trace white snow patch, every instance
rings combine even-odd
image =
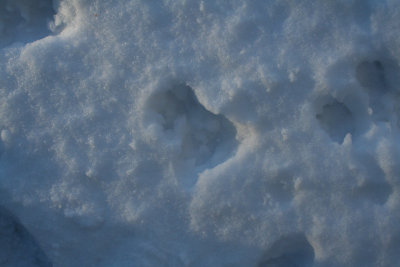
[[[0,0],[0,207],[0,251],[0,264],[15,266],[157,266],[392,266],[400,261],[400,200],[400,62],[398,26],[400,22],[400,3],[396,0],[372,1],[222,1],[169,1]]]

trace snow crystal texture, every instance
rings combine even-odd
[[[0,0],[0,266],[257,266],[300,267],[371,266],[392,267],[400,264],[400,37],[400,2],[396,0],[352,0],[318,1],[273,0],[269,1],[223,0],[134,0],[108,1],[92,0]]]

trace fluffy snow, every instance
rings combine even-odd
[[[0,265],[19,266],[313,266],[396,266],[400,261],[400,34],[400,2],[396,0],[364,0],[308,1],[283,0],[259,1],[124,0],[118,1],[54,0],[0,0]]]

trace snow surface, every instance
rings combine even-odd
[[[400,33],[400,2],[396,0],[369,0],[304,1],[288,0],[255,1],[125,0],[116,1],[58,0],[0,0],[0,265],[16,266],[189,266],[397,266],[400,262]]]

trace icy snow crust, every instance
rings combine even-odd
[[[1,250],[0,261],[17,266],[96,266],[396,266],[400,261],[400,51],[400,4],[399,0],[277,1],[193,1],[185,0],[87,1],[83,0],[33,1],[0,0],[0,204]],[[19,246],[10,250],[10,240]]]

